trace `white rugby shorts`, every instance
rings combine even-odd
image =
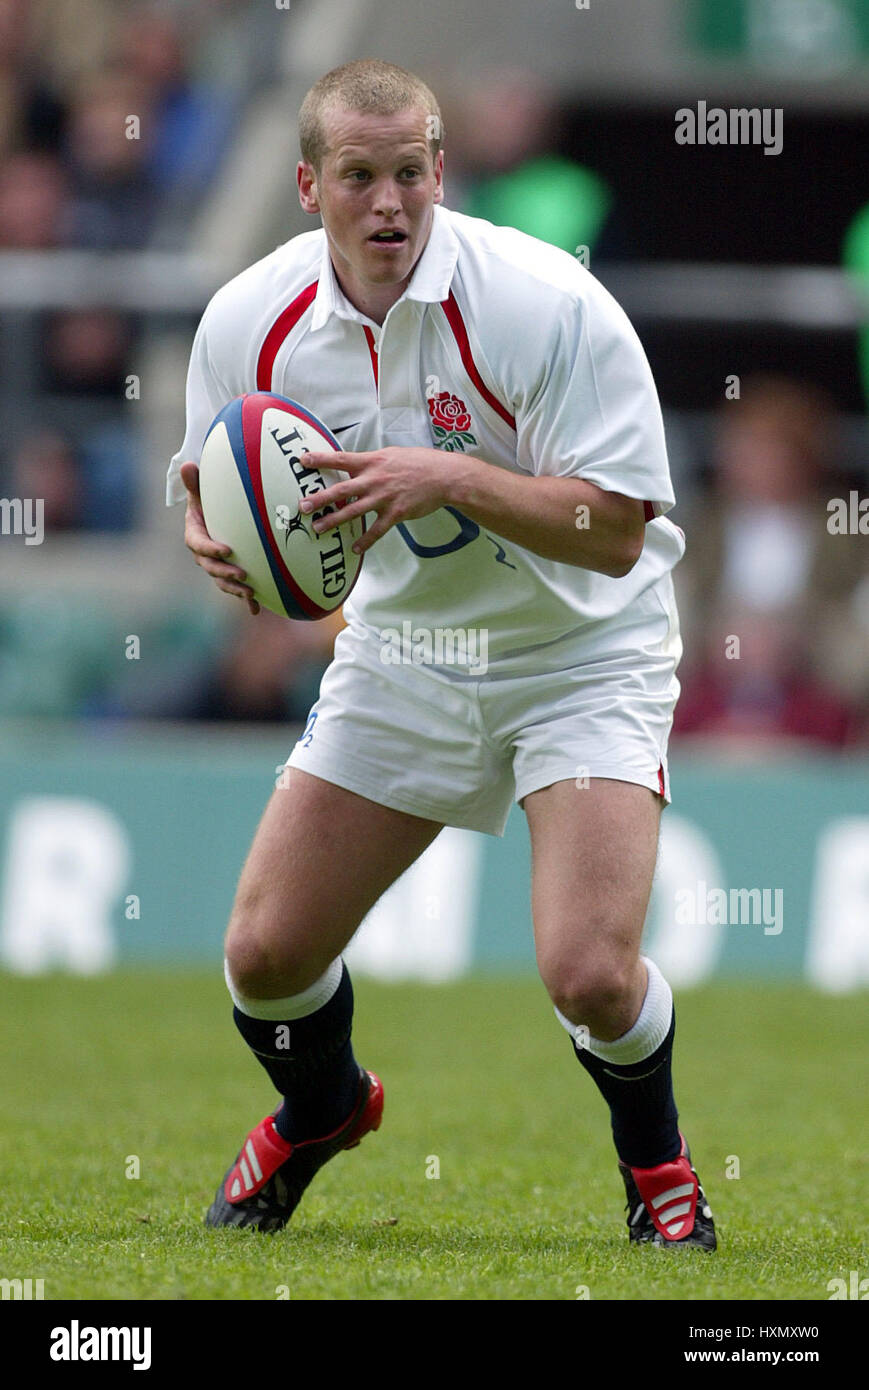
[[[536,648],[530,660],[535,672],[528,675],[528,651],[476,678],[450,668],[411,663],[385,664],[380,634],[355,623],[342,630],[304,731],[287,760],[288,764],[391,808],[449,825],[502,836],[512,802],[558,781],[606,778],[643,785],[670,801],[666,748],[680,686],[675,673],[682,647],[670,575],[643,592],[622,615],[587,625],[567,639]]]

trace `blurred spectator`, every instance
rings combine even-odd
[[[689,549],[675,575],[686,642],[682,701],[676,731],[732,719],[738,707],[758,732],[766,718],[770,734],[786,733],[839,745],[854,736],[856,716],[851,708],[869,695],[869,635],[857,612],[856,595],[866,563],[859,536],[833,534],[828,528],[830,497],[847,493],[847,482],[833,470],[836,444],[833,404],[817,388],[776,376],[761,376],[743,381],[740,400],[728,401],[719,414],[712,489],[698,498],[686,522]],[[711,611],[728,634],[746,641],[737,660],[708,644],[708,616]]]
[[[128,317],[107,309],[96,308],[67,311],[54,315],[46,326],[44,353],[48,389],[53,391],[110,396],[116,401],[123,398],[124,383],[131,355],[131,325]]]
[[[87,529],[97,531],[127,531],[135,524],[140,489],[142,440],[138,433],[127,425],[123,419],[115,418],[89,428],[82,436],[79,447],[85,491],[85,512]]]
[[[47,429],[27,434],[11,455],[9,495],[44,500],[44,526],[46,534],[75,530],[116,531],[129,529],[134,520],[138,457],[135,437],[123,422],[94,423],[75,440],[59,430]]]
[[[499,225],[512,226],[573,254],[589,254],[597,244],[612,203],[611,193],[604,181],[592,171],[554,153],[536,157],[510,172],[485,181],[471,193],[463,210]]]
[[[97,73],[107,62],[115,45],[117,31],[127,0],[23,0],[23,4],[13,7],[26,9],[30,59],[35,63],[37,58],[60,91],[65,92],[78,82]]]
[[[0,151],[7,151],[19,143],[24,101],[22,70],[29,41],[27,18],[27,0],[0,0]]]
[[[40,65],[44,51],[36,39],[33,0],[0,0],[0,156],[21,149],[54,151],[58,148],[63,124],[63,103]]]
[[[285,723],[304,722],[319,690],[320,680],[331,658],[335,636],[344,623],[339,614],[317,622],[291,621],[263,609],[254,619],[238,604],[217,609],[221,627],[208,635],[207,644],[188,624],[174,625],[171,613],[162,630],[148,636],[149,663],[141,669],[128,667],[98,705],[94,703],[89,713],[132,718],[156,718]],[[198,624],[215,609],[195,609]]]
[[[128,17],[119,40],[120,61],[125,71],[139,79],[147,91],[152,130],[146,149],[146,168],[156,188],[166,191],[182,188],[187,198],[200,192],[217,168],[234,115],[231,101],[211,86],[191,81],[188,58],[192,45],[187,42],[181,19],[162,7],[142,6]]]
[[[612,194],[600,175],[555,153],[559,138],[557,113],[533,74],[518,70],[490,74],[448,102],[445,116],[448,138],[447,205],[498,224],[512,226],[575,254],[579,246],[595,247],[612,205]]]
[[[218,31],[236,37],[251,26],[248,0],[193,0],[180,4],[101,0],[0,0],[0,249],[32,251],[69,248],[122,252],[183,236],[194,202],[217,167],[241,96],[226,96],[222,72],[194,81],[190,64],[206,38]],[[7,491],[43,499],[46,531],[117,532],[134,526],[142,473],[141,440],[130,424],[142,416],[125,405],[126,377],[136,369],[138,320],[107,307],[90,305],[27,318],[19,338],[15,319],[3,320],[3,345],[22,343],[16,384],[4,392],[15,413],[23,376],[29,385],[23,425],[9,432],[4,468]],[[43,429],[27,432],[28,421],[49,421]],[[273,15],[263,19],[271,31]]]
[[[321,678],[331,657],[337,625],[335,620],[315,623],[293,622],[264,609],[254,620],[245,614],[235,628],[230,640],[210,671],[206,671],[198,690],[192,692],[187,716],[205,720],[229,720],[278,722],[305,721],[311,705],[317,697]]]
[[[55,247],[60,243],[63,231],[67,191],[65,174],[58,160],[52,155],[23,153],[8,157],[0,166],[0,248],[31,250]]]
[[[745,749],[773,741],[806,741],[837,750],[858,742],[863,732],[861,711],[821,679],[811,668],[812,632],[803,615],[796,611],[775,614],[737,606],[712,616],[708,621],[699,664],[684,682],[674,721],[674,736],[700,734],[733,741]]]
[[[534,75],[522,69],[481,72],[477,82],[446,95],[444,117],[452,158],[462,173],[475,180],[509,171],[550,146],[553,138],[554,113],[549,99]]]
[[[687,559],[678,571],[685,600],[701,597],[704,603],[727,599],[761,611],[774,612],[800,600],[825,604],[850,597],[865,567],[862,550],[852,537],[830,534],[828,500],[848,488],[848,480],[835,470],[836,441],[834,408],[825,393],[815,386],[768,374],[743,380],[740,399],[727,402],[719,412],[711,489],[700,496],[686,523],[689,539]]]
[[[51,394],[88,398],[99,410],[88,411],[87,424],[78,428],[76,453],[81,477],[81,503],[78,527],[95,531],[122,531],[133,526],[139,483],[139,436],[131,424],[131,411],[124,404],[125,381],[132,355],[132,327],[129,317],[101,308],[64,311],[51,317],[46,325],[43,352],[43,384]]]
[[[779,609],[805,594],[822,580],[826,590],[838,582],[839,548],[827,534],[822,481],[831,459],[833,414],[831,403],[815,388],[781,379],[759,378],[745,382],[740,400],[727,403],[720,416],[716,455],[715,504],[704,528],[702,563],[719,568],[712,581],[722,596],[766,612]]]
[[[155,192],[147,167],[153,124],[147,83],[117,69],[109,69],[82,83],[74,92],[70,107],[66,152],[71,169],[72,199],[69,221],[69,240],[72,245],[108,250],[130,250],[146,244],[156,210]]]
[[[80,463],[69,440],[58,432],[44,431],[26,437],[13,456],[11,489],[16,497],[42,499],[44,506],[44,527],[46,534],[78,528],[83,522],[83,493]]]

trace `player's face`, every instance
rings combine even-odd
[[[384,291],[392,303],[400,297],[430,234],[434,205],[443,201],[442,152],[433,163],[426,131],[428,116],[422,109],[410,108],[389,116],[366,115],[338,106],[326,111],[323,122],[327,148],[319,173],[303,162],[298,165],[299,192],[304,210],[321,214],[337,276],[349,298],[366,312],[373,298],[382,300]]]

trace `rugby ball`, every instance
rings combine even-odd
[[[352,591],[363,560],[351,548],[365,530],[364,515],[318,535],[313,529],[313,521],[336,508],[302,514],[298,504],[349,476],[340,470],[307,466],[306,453],[340,449],[339,443],[323,423],[299,403],[271,392],[243,394],[228,403],[212,421],[200,458],[200,492],[206,528],[213,539],[228,544],[261,606],[294,619],[320,619],[335,611]]]

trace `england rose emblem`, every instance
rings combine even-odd
[[[464,402],[455,395],[448,392],[442,392],[428,398],[428,404],[436,446],[447,451],[464,451],[466,446],[477,447],[477,441],[471,432],[471,416]]]

